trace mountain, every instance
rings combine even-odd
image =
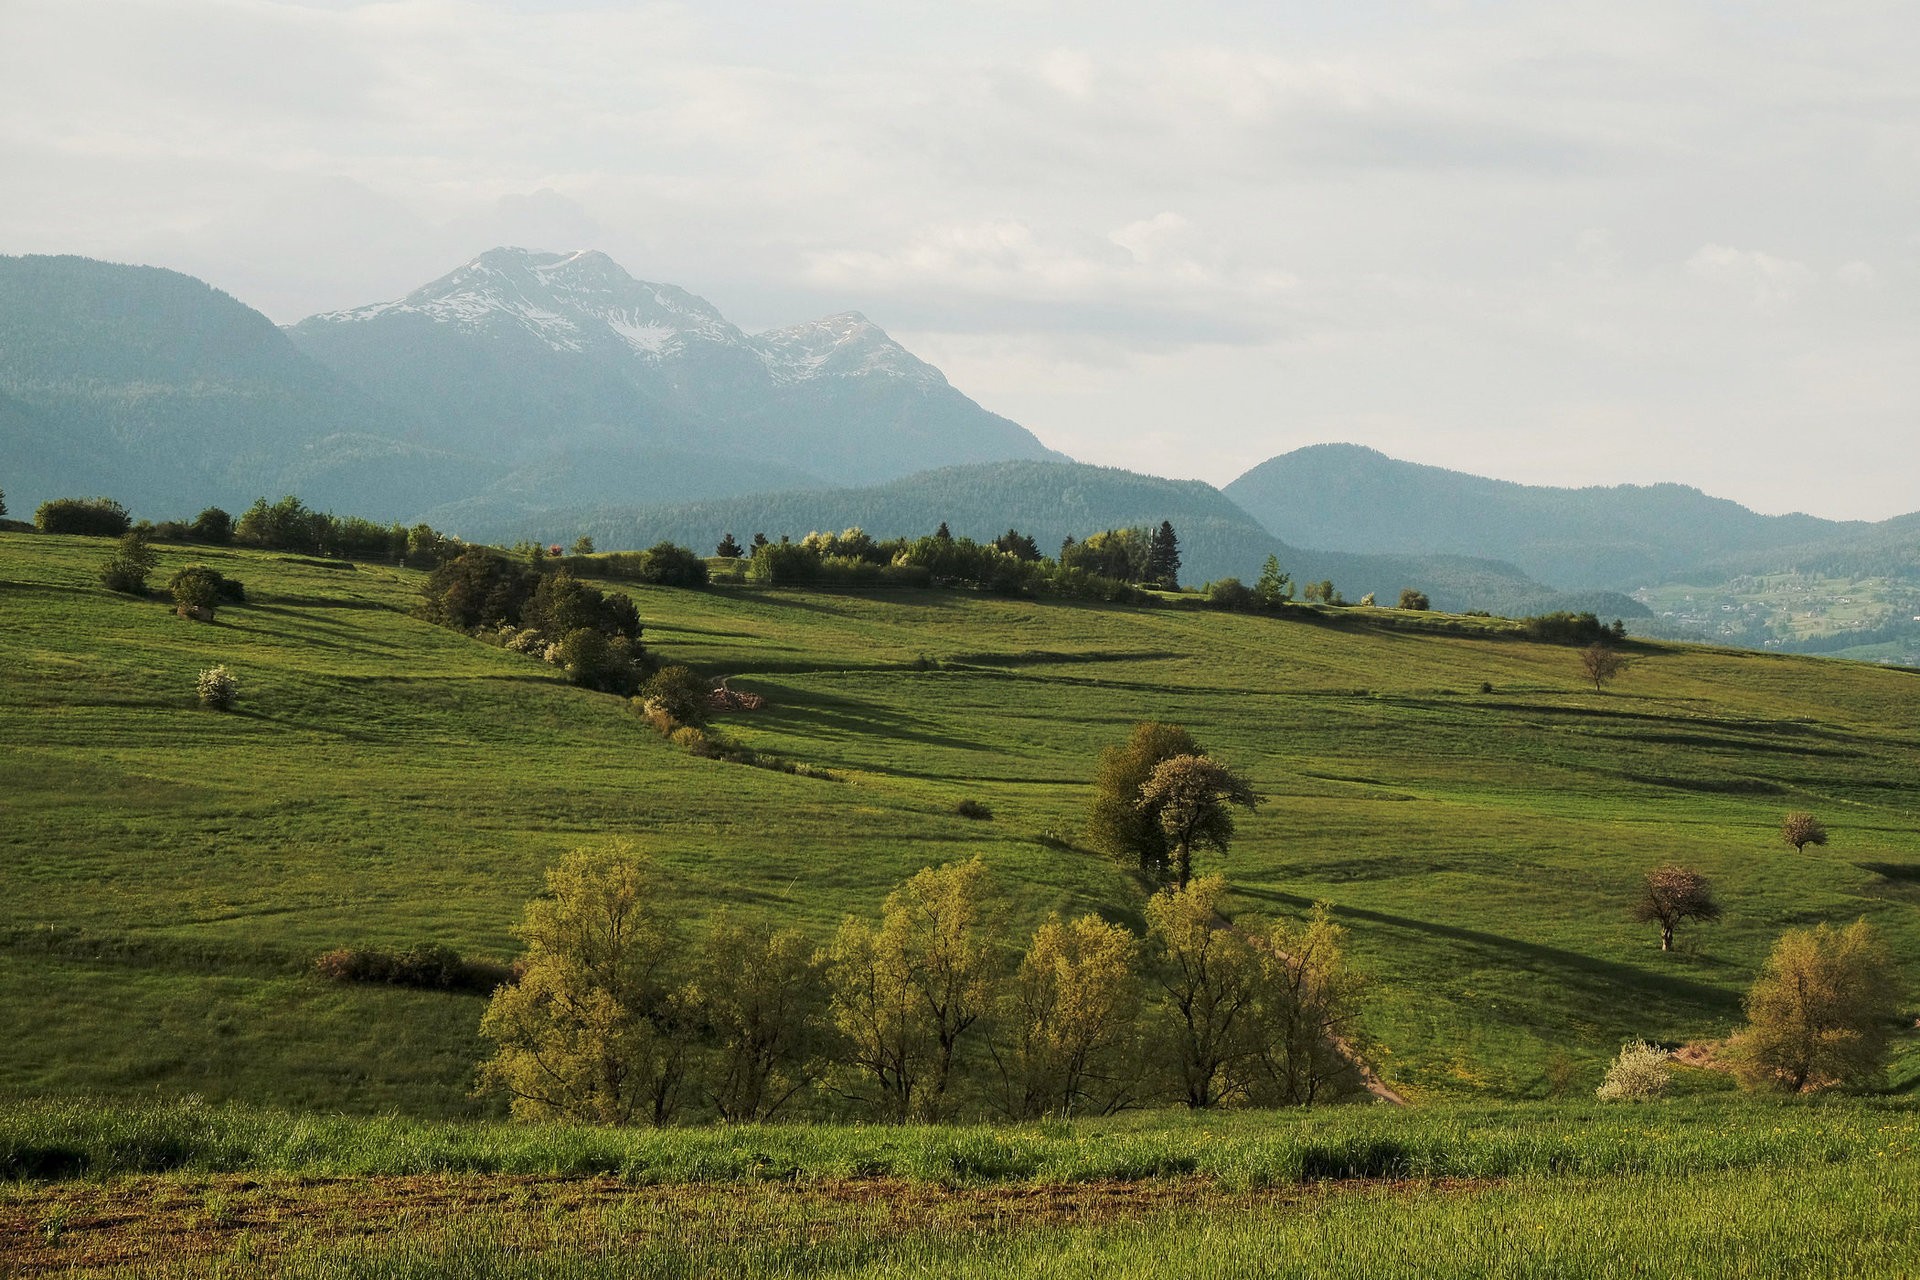
[[[858,312],[755,335],[745,334],[708,302],[676,286],[636,280],[602,252],[555,254],[500,247],[397,300],[308,318],[288,331],[301,350],[407,418],[410,441],[525,464],[597,449],[661,450],[681,461],[698,455],[743,478],[722,494],[779,484],[861,484],[890,479],[943,464],[1058,456],[1015,423],[984,410]],[[629,502],[688,493],[671,469],[643,468],[626,496]],[[556,490],[548,506],[582,496]]]
[[[384,408],[302,354],[268,318],[197,279],[159,268],[110,264],[77,257],[0,257],[0,455],[6,459],[6,484],[22,512],[46,497],[74,494],[112,495],[146,516],[190,515],[209,503],[233,504],[296,485],[311,502],[348,504],[369,514],[398,509],[401,498],[423,506],[488,483],[499,468],[485,462],[464,462],[387,437],[390,418]]]
[[[1350,443],[1307,447],[1263,462],[1226,486],[1224,491],[1277,536],[1294,542],[1374,553],[1438,553],[1503,558],[1538,580],[1568,589],[1627,589],[1675,579],[1716,560],[1831,541],[1866,531],[1865,523],[1828,521],[1805,515],[1766,516],[1679,484],[1578,488],[1531,487],[1398,460]]]
[[[774,538],[859,526],[878,538],[925,535],[944,520],[955,534],[985,540],[1013,527],[1033,537],[1050,554],[1065,539],[1112,528],[1173,523],[1181,543],[1184,581],[1195,583],[1232,575],[1251,582],[1271,554],[1300,582],[1329,578],[1352,601],[1371,591],[1390,602],[1404,586],[1424,589],[1438,608],[1525,613],[1572,607],[1630,618],[1646,616],[1646,609],[1624,596],[1602,595],[1572,601],[1529,579],[1511,565],[1469,557],[1359,555],[1302,549],[1278,540],[1218,490],[1198,481],[1177,481],[1088,464],[1039,461],[1012,461],[935,469],[876,486],[795,491],[653,506],[607,505],[557,509],[529,517],[466,502],[428,514],[435,524],[473,539],[563,541],[588,533],[601,550],[644,547],[668,539],[706,551],[728,531],[744,542],[757,531]]]

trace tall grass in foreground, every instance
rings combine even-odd
[[[307,1245],[277,1259],[277,1273],[298,1280],[480,1276],[552,1280],[724,1276],[766,1280],[818,1277],[990,1280],[1010,1276],[1058,1278],[1261,1277],[1542,1276],[1575,1277],[1740,1275],[1750,1277],[1911,1276],[1920,1265],[1920,1163],[1910,1158],[1811,1168],[1789,1180],[1723,1172],[1676,1177],[1646,1173],[1595,1181],[1522,1181],[1478,1189],[1396,1188],[1312,1195],[1231,1215],[1172,1211],[1096,1226],[1027,1228],[988,1222],[970,1229],[898,1234],[849,1212],[828,1224],[778,1220],[716,1232],[706,1220],[663,1213],[551,1228],[545,1241],[444,1225],[377,1245]],[[223,1264],[199,1259],[191,1274],[262,1274],[241,1242]],[[149,1275],[184,1275],[186,1269],[161,1267]]]
[[[1629,1107],[1598,1104],[1519,1104],[1421,1109],[1346,1107],[1297,1112],[1155,1113],[1104,1120],[1005,1126],[777,1125],[636,1130],[314,1116],[193,1103],[140,1106],[72,1101],[21,1101],[0,1112],[0,1179],[52,1179],[174,1172],[332,1175],[464,1173],[567,1176],[612,1175],[637,1184],[831,1180],[882,1177],[951,1185],[987,1182],[1069,1182],[1197,1175],[1235,1189],[1349,1178],[1504,1178],[1535,1175],[1684,1174],[1702,1171],[1815,1166],[1886,1153],[1920,1156],[1920,1104],[1886,1100],[1773,1101],[1721,1096]]]

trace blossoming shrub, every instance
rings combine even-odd
[[[202,704],[214,710],[223,711],[231,709],[237,699],[238,683],[233,674],[223,664],[201,671],[197,683],[198,696]]]
[[[1670,1080],[1670,1052],[1648,1043],[1637,1041],[1626,1045],[1609,1068],[1603,1081],[1595,1093],[1600,1100],[1639,1102],[1656,1100],[1664,1095]]]

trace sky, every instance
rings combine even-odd
[[[69,253],[170,267],[205,279],[280,321],[399,296],[495,245],[606,251],[638,278],[682,284],[750,331],[861,310],[972,397],[1080,460],[1223,484],[1264,459],[1314,442],[1360,442],[1397,457],[1535,484],[1683,482],[1766,511],[1876,519],[1920,508],[1920,9],[1909,0],[1190,3],[1072,0],[618,3],[607,0],[0,0],[0,253]]]

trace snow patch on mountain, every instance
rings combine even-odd
[[[317,315],[309,323],[352,324],[395,315],[414,315],[476,332],[520,330],[557,351],[581,352],[613,346],[651,364],[667,363],[700,347],[737,349],[758,358],[777,387],[826,378],[887,378],[934,388],[948,385],[940,371],[913,356],[861,313],[848,312],[748,337],[705,300],[674,285],[636,280],[604,253],[588,249],[564,255],[498,247],[398,300]]]

